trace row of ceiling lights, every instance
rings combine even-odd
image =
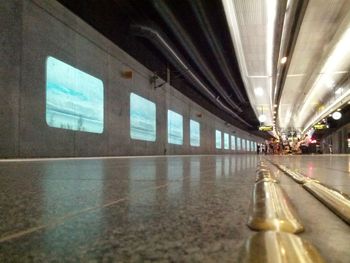
[[[264,95],[264,91],[262,87],[256,87],[254,91],[256,96],[258,96],[260,97]],[[264,123],[266,121],[267,117],[263,114],[261,114],[258,118],[258,119],[260,123]],[[274,104],[273,121],[273,126],[275,126],[276,116],[276,112],[277,104]],[[280,60],[281,64],[285,64],[287,60],[287,57],[284,57]]]
[[[276,115],[277,117],[277,112],[276,110],[278,106],[277,104],[274,104],[273,120],[273,125],[275,130]],[[280,62],[281,64],[285,64],[287,61],[287,57],[285,56],[281,58]]]

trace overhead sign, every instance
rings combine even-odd
[[[328,127],[328,125],[326,124],[316,124],[313,126],[315,130],[320,130],[329,128]]]
[[[272,131],[273,130],[273,126],[260,126],[259,129],[261,131]]]

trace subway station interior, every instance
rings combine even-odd
[[[312,263],[317,262],[350,263],[350,0],[0,0],[0,262],[179,262]]]

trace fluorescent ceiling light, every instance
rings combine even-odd
[[[340,94],[343,92],[343,88],[338,88],[335,92],[335,94],[339,95]]]
[[[276,19],[277,9],[277,0],[267,0],[269,1],[265,1],[265,3],[267,10],[267,25],[266,30],[267,28],[266,41],[266,49],[267,47],[266,54],[266,64],[267,74],[268,76],[272,76],[273,68],[273,57],[274,39],[274,35]]]
[[[334,80],[329,77],[326,77],[326,83],[327,87],[332,88],[336,85],[335,84]]]
[[[338,112],[334,112],[332,115],[332,118],[335,120],[339,120],[342,116],[342,114],[341,113],[337,111]]]
[[[262,114],[263,115],[258,116],[260,117],[258,118],[261,123],[265,122],[267,118],[266,117],[266,116]]]
[[[264,92],[264,91],[261,87],[257,87],[257,89],[256,87],[254,91],[256,96],[263,96]]]

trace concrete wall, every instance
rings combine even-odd
[[[348,133],[350,133],[350,124],[346,124],[329,135],[323,140],[323,145],[324,153],[329,153],[329,145],[333,145],[332,146],[333,153],[350,153],[350,150],[348,146],[348,140],[347,142],[348,137]]]
[[[99,156],[124,155],[200,154],[229,153],[233,151],[215,149],[215,129],[247,139],[257,141],[261,140],[237,128],[225,126],[224,121],[205,110],[168,85],[155,89],[149,80],[152,73],[138,62],[58,3],[52,0],[8,0],[0,1],[1,46],[0,53],[0,118],[0,158],[23,157]],[[100,134],[73,131],[48,127],[45,118],[45,88],[46,60],[49,55],[102,80],[104,84],[104,132]],[[130,91],[157,103],[157,142],[147,142],[130,139],[129,101]],[[184,146],[167,144],[167,112],[168,108],[184,116]],[[189,144],[189,118],[200,122],[201,146],[192,148]],[[131,79],[123,78],[121,73],[125,70],[130,70],[134,73]],[[197,117],[198,113],[202,115],[201,119]]]

